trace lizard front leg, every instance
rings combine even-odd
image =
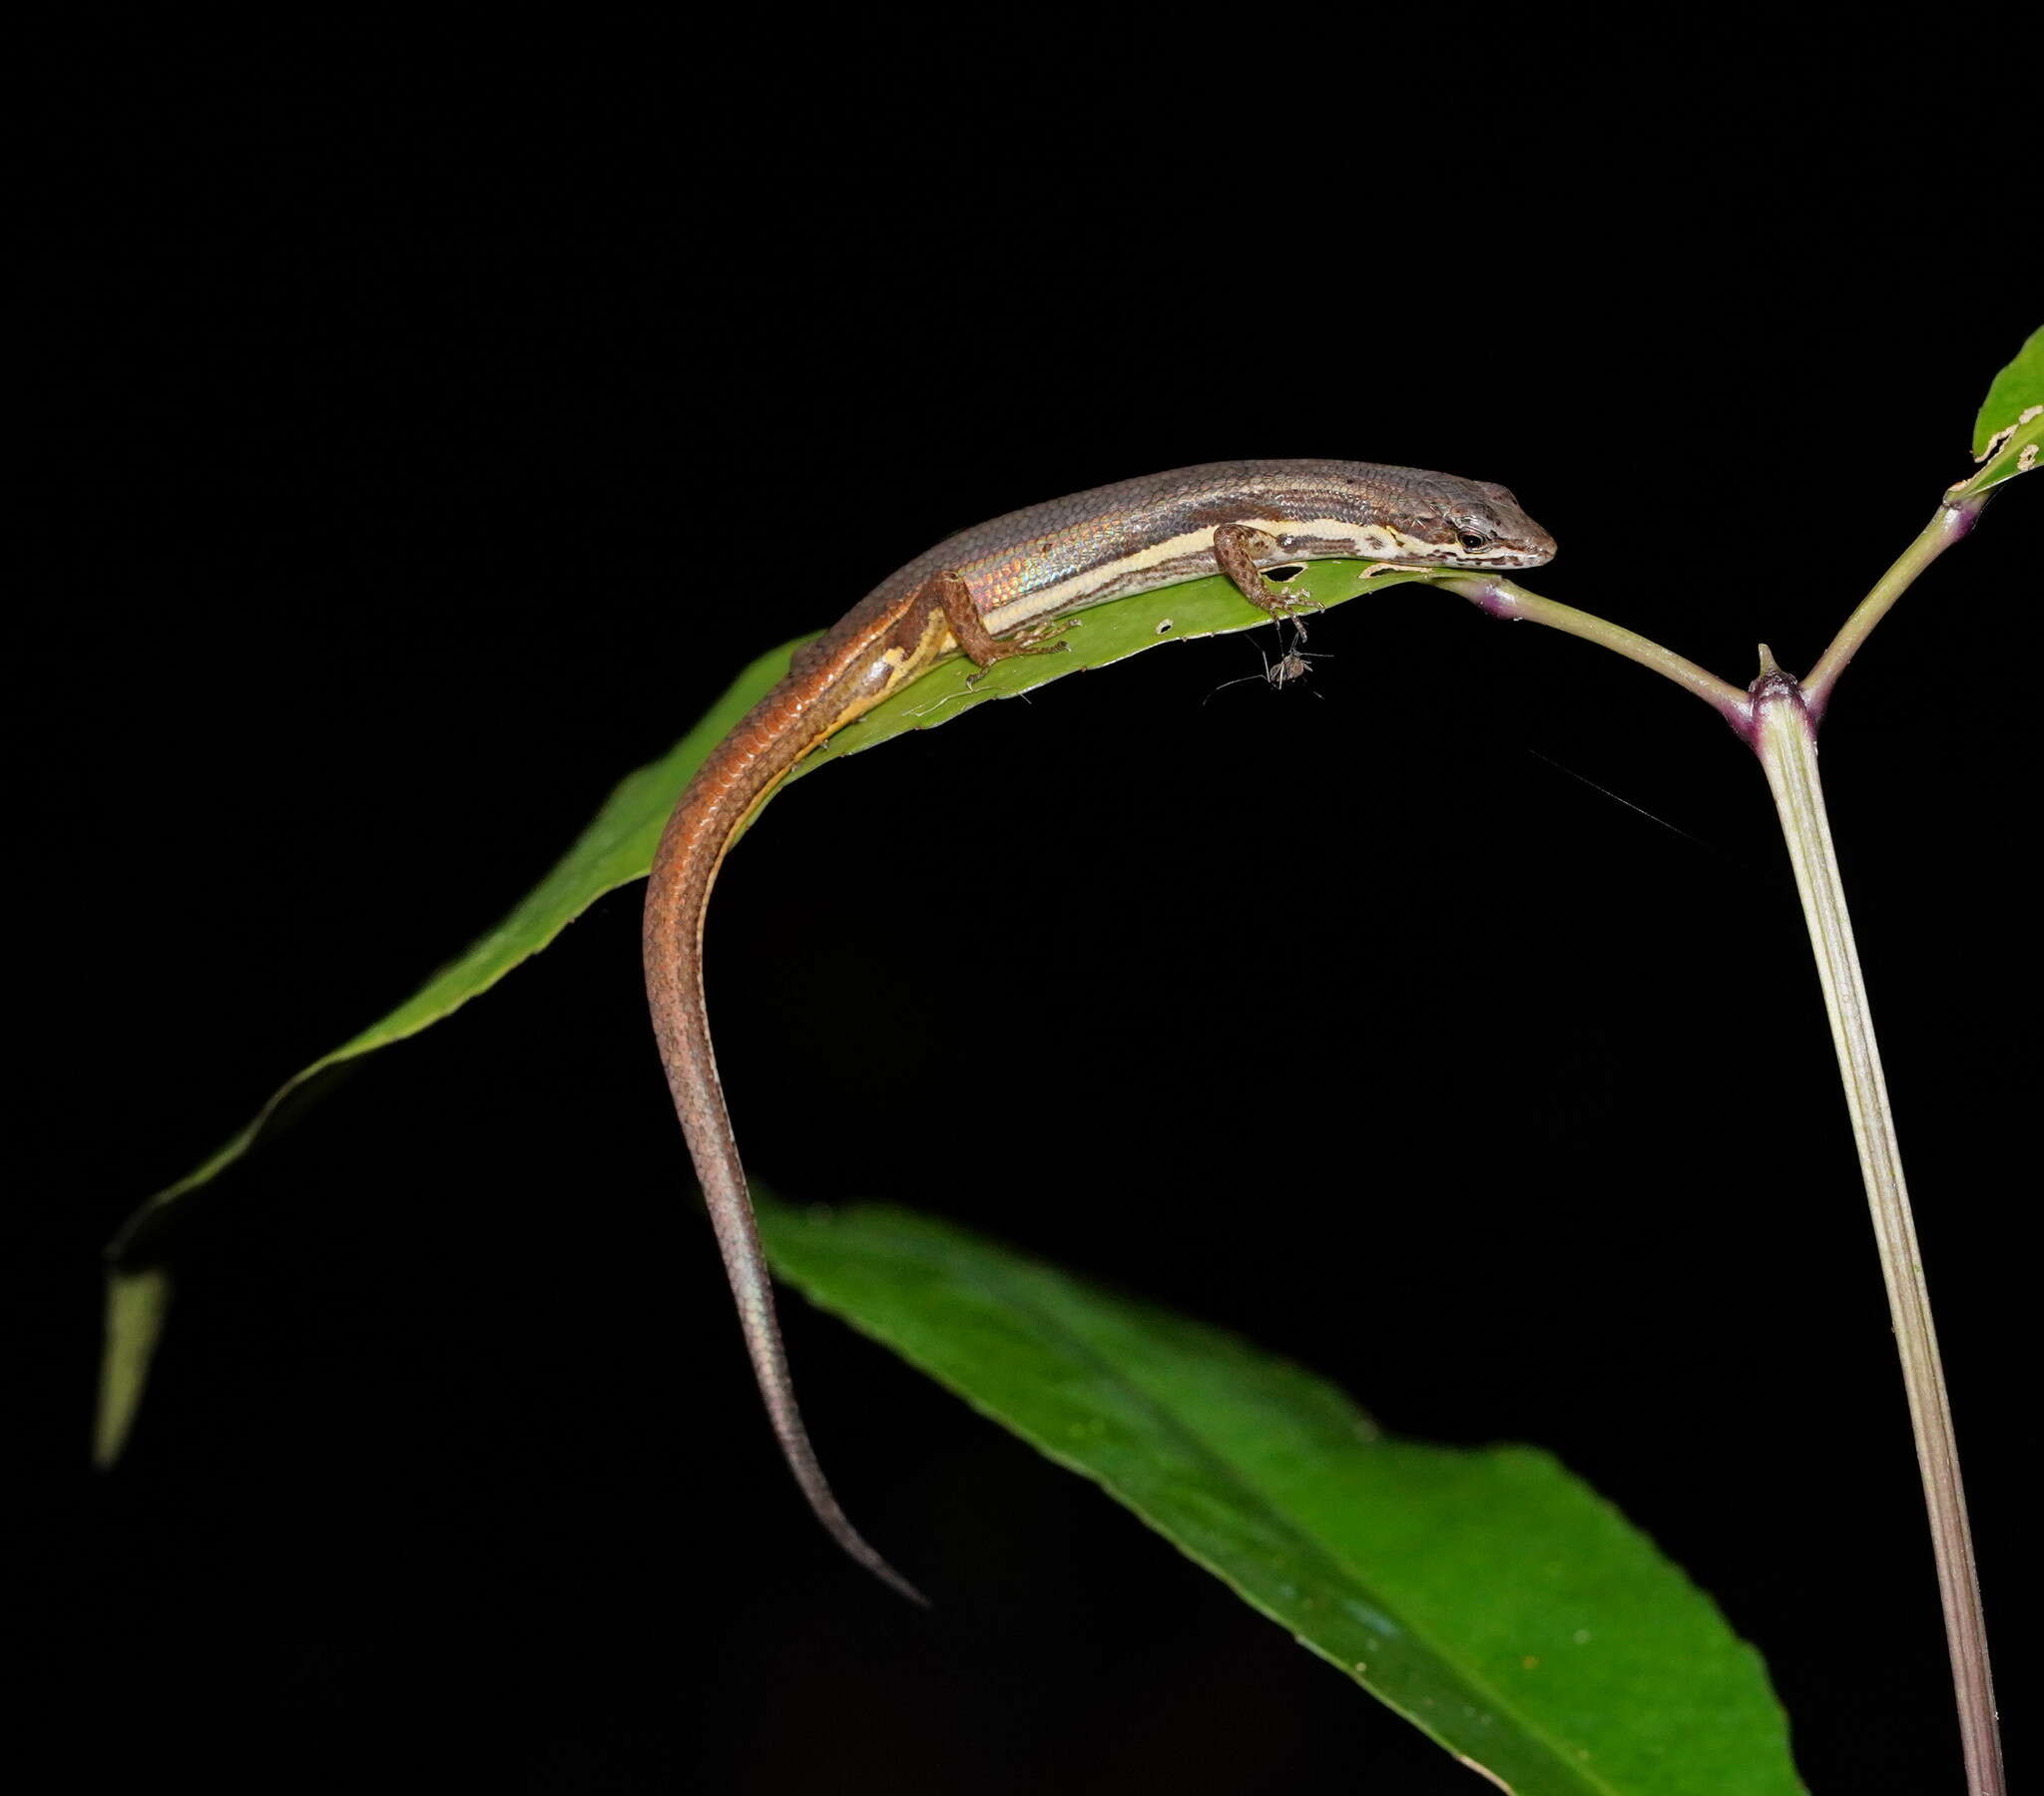
[[[1231,523],[1216,527],[1213,550],[1218,567],[1245,598],[1277,621],[1294,620],[1301,641],[1305,638],[1303,624],[1296,624],[1297,613],[1302,607],[1287,595],[1269,586],[1258,564],[1260,560],[1273,560],[1281,556],[1281,547],[1270,533],[1245,524]]]

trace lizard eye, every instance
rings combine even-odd
[[[1469,531],[1462,531],[1459,536],[1460,545],[1467,551],[1476,552],[1489,547],[1489,539]]]

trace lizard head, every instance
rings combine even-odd
[[[1402,533],[1422,545],[1422,558],[1433,563],[1476,569],[1509,570],[1534,568],[1550,562],[1558,548],[1553,538],[1527,515],[1509,489],[1494,482],[1457,480],[1428,495],[1433,500],[1432,515],[1414,517]]]

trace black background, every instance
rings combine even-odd
[[[835,1322],[788,1303],[789,1351],[822,1456],[855,1519],[938,1603],[917,1614],[839,1558],[804,1515],[764,1428],[643,1020],[633,894],[616,894],[493,994],[338,1082],[187,1216],[175,1315],[129,1459],[110,1480],[82,1472],[99,1320],[95,1252],[132,1203],[210,1151],[283,1077],[395,1003],[535,880],[623,772],[663,752],[746,658],[835,615],[944,533],[1052,494],[1206,458],[1325,453],[1507,480],[1564,547],[1537,589],[1630,624],[1743,682],[1762,639],[1800,669],[1961,473],[1974,406],[2039,313],[1992,74],[1946,115],[1895,101],[1910,65],[1825,43],[1563,42],[1349,21],[1303,52],[1297,20],[1174,47],[1018,24],[990,50],[900,26],[826,32],[783,18],[720,44],[81,46],[58,66],[45,112],[34,369],[50,378],[26,523],[38,560],[15,626],[29,924],[17,941],[28,1179],[18,1307],[35,1327],[26,1458],[60,1493],[29,1560],[56,1713],[95,1764],[132,1749],[225,1786],[649,1790],[1480,1790],[1486,1787],[1120,1512]],[[1406,591],[1316,625],[1311,681],[1271,692],[1251,636],[1166,649],[800,782],[728,865],[711,921],[711,987],[727,1086],[756,1176],[803,1201],[879,1196],[961,1220],[1311,1364],[1402,1434],[1551,1448],[1685,1566],[1767,1655],[1816,1790],[1957,1787],[1935,1592],[1878,1275],[1802,930],[1757,766],[1704,706],[1592,648]],[[2015,490],[1908,596],[1839,689],[1823,762],[1916,1189],[1993,1614],[2010,1655],[2031,1275],[2003,1165],[2029,1099],[2027,861],[2037,494]]]

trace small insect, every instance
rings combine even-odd
[[[1207,703],[1219,691],[1235,684],[1262,679],[1274,688],[1280,688],[1306,676],[1312,663],[1332,657],[1304,653],[1301,646],[1306,639],[1305,627],[1297,619],[1288,620],[1293,633],[1288,645],[1280,638],[1279,647],[1281,652],[1276,660],[1260,651],[1264,664],[1263,674],[1245,675],[1217,686],[1202,702]]]

